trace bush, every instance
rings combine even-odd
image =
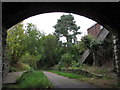
[[[56,66],[55,64],[52,68],[51,66],[51,69],[56,70],[58,70],[62,68],[62,65],[58,64]]]
[[[63,54],[62,56],[59,64],[63,66],[69,66],[71,64],[72,60],[72,55],[69,53],[65,53],[67,54]]]
[[[72,61],[71,66],[74,67],[79,67],[80,65],[80,63],[75,61],[76,60]]]
[[[43,57],[40,55],[36,55],[38,56],[31,55],[28,53],[25,54],[25,56],[24,54],[20,60],[22,62],[29,65],[30,66],[35,69],[37,69],[37,62]]]

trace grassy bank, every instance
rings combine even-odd
[[[16,84],[14,85],[5,86],[4,88],[52,88],[53,87],[52,83],[48,81],[47,77],[40,71],[29,71],[27,72],[26,72],[18,79]]]
[[[31,68],[29,65],[19,62],[18,63],[12,66],[10,66],[10,71],[13,72],[13,71],[16,72],[28,70],[32,69]]]
[[[59,71],[55,71],[51,70],[48,72],[52,72],[62,76],[68,77],[73,79],[77,79],[82,81],[90,83],[97,86],[97,87],[102,88],[116,88],[117,86],[117,80],[115,79],[109,79],[103,78],[99,79],[95,78],[92,77],[92,78],[85,77],[84,75],[79,75],[71,73],[63,72]],[[114,83],[113,84],[113,82],[114,82]]]

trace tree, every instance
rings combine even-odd
[[[76,23],[73,16],[70,14],[67,15],[63,15],[59,18],[61,19],[58,19],[57,24],[54,26],[53,26],[55,29],[55,33],[54,33],[57,37],[59,41],[60,37],[66,37],[67,41],[67,46],[70,46],[73,40],[74,45],[76,43],[77,39],[76,35],[80,34],[82,33],[77,31],[81,28],[74,23]]]
[[[7,40],[6,38],[7,44],[7,54],[10,58],[11,60],[11,64],[15,64],[19,61],[20,57],[25,53],[26,44],[25,46],[25,39],[26,35],[25,35],[22,22],[19,23],[11,28],[7,31]]]
[[[57,39],[55,35],[53,35],[49,34],[48,36],[44,36],[41,38],[41,42],[43,47],[44,53],[42,60],[39,62],[41,66],[42,63],[42,66],[46,65],[44,66],[49,67],[55,65],[56,63],[55,57],[56,55],[57,41]]]
[[[28,23],[26,27],[25,33],[26,37],[25,40],[25,44],[27,47],[25,49],[25,53],[26,51],[25,55],[22,56],[21,61],[24,63],[29,64],[32,68],[37,69],[37,63],[40,62],[38,61],[42,59],[43,53],[43,47],[40,40],[43,35],[44,37],[44,34],[40,32],[34,24],[30,23]]]
[[[95,66],[99,66],[100,64],[100,63],[99,59],[96,58],[97,54],[97,52],[101,44],[102,43],[90,35],[85,35],[87,36],[82,37],[82,39],[81,39],[84,44],[84,46],[86,49],[90,49],[91,53],[92,51],[93,57],[93,62],[94,60],[93,65]]]
[[[44,36],[40,31],[39,32],[37,28],[34,24],[30,23],[27,24],[26,29],[23,29],[23,24],[21,23],[23,22],[19,23],[8,30],[7,43],[7,54],[9,58],[10,56],[10,61],[11,65],[16,64],[17,64],[18,61],[22,62],[20,63],[25,63],[29,65],[34,68],[37,68],[37,63],[42,57],[43,50],[40,40],[41,37]]]
[[[79,59],[84,51],[85,50],[84,45],[85,44],[81,41],[79,42],[77,43],[79,44],[72,45],[72,46],[69,53],[72,55],[73,60],[75,60],[78,64],[80,62]]]
[[[25,43],[27,46],[26,51],[29,52],[30,55],[38,55],[39,53],[40,48],[39,47],[39,39],[41,38],[42,34],[41,35],[40,31],[38,31],[37,27],[33,24],[32,23],[28,23],[27,26],[26,33],[25,31],[26,37],[26,43]]]

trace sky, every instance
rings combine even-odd
[[[28,23],[32,23],[36,25],[39,31],[40,29],[41,32],[45,32],[45,35],[51,34],[56,30],[52,27],[57,24],[57,19],[61,19],[60,18],[64,13],[64,15],[68,15],[69,13],[55,12],[53,13],[47,13],[36,15],[26,19],[23,21],[24,25],[26,25]],[[78,38],[78,42],[80,40],[82,36],[87,35],[87,29],[89,28],[96,23],[96,22],[83,16],[82,16],[75,14],[71,13],[73,15],[76,22],[77,26],[81,26],[80,27],[79,31],[83,33],[77,36]],[[65,38],[62,38],[63,41],[65,41]]]

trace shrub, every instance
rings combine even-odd
[[[78,62],[77,62],[74,60],[73,62],[72,60],[71,66],[73,67],[77,67],[81,64]]]
[[[41,58],[43,56],[39,55],[36,56],[32,55],[31,55],[28,53],[25,54],[25,56],[24,54],[20,60],[22,62],[27,64],[32,67],[32,68],[37,69],[37,63]]]
[[[63,54],[60,61],[60,65],[65,66],[69,66],[71,64],[72,60],[72,55],[69,53],[65,53],[67,54]]]
[[[62,68],[62,65],[58,64],[56,66],[55,64],[52,68],[51,66],[51,69],[56,70],[58,70]]]

